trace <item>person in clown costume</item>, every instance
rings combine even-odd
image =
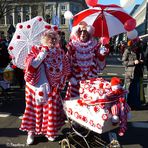
[[[64,125],[64,121],[65,117],[60,97],[60,93],[64,86],[67,76],[70,71],[70,67],[67,56],[65,55],[63,50],[59,48],[58,43],[59,45],[59,37],[57,31],[47,30],[41,38],[41,46],[33,46],[31,51],[28,55],[26,59],[25,72],[25,76],[24,76],[26,83],[25,98],[26,96],[26,106],[21,125],[20,130],[28,132],[27,143],[28,145],[33,144],[35,135],[43,135],[48,138],[49,141],[54,141],[58,134],[59,129]]]
[[[98,73],[102,71],[106,65],[105,60],[106,55],[108,55],[109,51],[109,47],[106,47],[109,45],[102,46],[102,44],[97,41],[93,36],[94,31],[95,31],[94,27],[89,25],[86,22],[82,21],[84,22],[80,22],[79,25],[76,26],[72,28],[71,39],[67,46],[68,50],[67,54],[68,54],[69,59],[71,67],[71,78],[70,76],[69,81],[70,79],[65,99],[68,100],[71,98],[79,96],[79,90],[80,86],[79,81],[98,77]]]

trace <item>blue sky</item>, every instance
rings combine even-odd
[[[98,0],[98,3],[101,4],[115,4],[120,5],[120,0]],[[133,4],[131,7],[130,7],[126,9],[123,9],[127,12],[130,13],[130,12],[132,9],[136,4],[140,4],[145,0],[135,0],[134,6]],[[125,1],[126,1],[127,0],[125,0]]]

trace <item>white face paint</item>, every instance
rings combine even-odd
[[[80,37],[80,41],[85,42],[87,42],[89,39],[89,34],[87,30],[82,28],[81,30],[80,28],[79,35],[80,33],[79,39]]]
[[[53,47],[54,49],[57,43],[57,39],[54,37],[50,38],[47,40],[47,43],[48,47],[53,49]]]
[[[43,37],[41,41],[42,45],[45,46],[49,46],[47,47],[51,49],[55,48],[58,43],[58,41],[56,37],[52,36],[48,37]]]
[[[44,46],[46,46],[50,49],[54,49],[57,45],[59,42],[59,37],[57,33],[48,32],[44,34],[41,38],[41,44]]]

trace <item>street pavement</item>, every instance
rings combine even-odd
[[[66,124],[63,128],[62,128],[60,132],[60,136],[58,140],[54,142],[50,142],[44,137],[37,137],[35,138],[35,142],[33,145],[29,146],[26,145],[26,133],[19,130],[19,129],[21,122],[21,118],[23,114],[25,107],[24,89],[21,89],[17,86],[12,86],[11,91],[7,93],[9,93],[9,99],[5,100],[1,105],[0,103],[0,148],[15,147],[22,148],[22,147],[43,148],[60,148],[59,141],[63,139],[64,137],[64,132],[67,128]],[[132,117],[128,122],[128,129],[124,136],[122,137],[118,137],[118,139],[123,148],[148,148],[148,140],[147,136],[148,130],[148,106],[144,106],[139,110],[134,110],[130,113],[132,113]],[[102,76],[109,78],[109,77],[113,76],[117,76],[124,77],[123,72],[124,74],[124,68],[121,64],[121,61],[116,58],[118,57],[110,56],[107,60],[107,66],[105,71],[103,71]],[[114,132],[118,132],[118,128],[117,127]],[[2,99],[1,95],[0,99]],[[114,74],[116,73],[117,75]]]

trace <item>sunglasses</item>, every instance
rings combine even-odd
[[[81,30],[78,32],[83,33],[81,32],[86,33],[87,33],[87,30]]]
[[[58,39],[54,37],[52,38],[50,38],[50,40],[55,41]]]

